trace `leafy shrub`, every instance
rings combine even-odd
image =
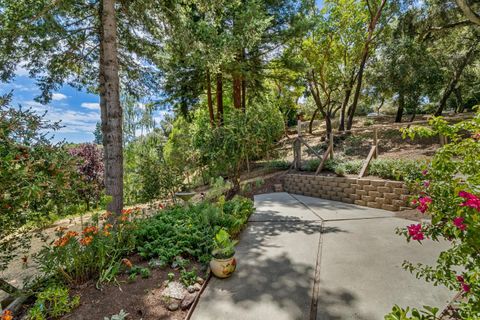
[[[392,159],[373,159],[370,163],[367,171],[369,175],[377,176],[386,179],[409,182],[419,178],[421,175],[422,168],[426,165],[426,161],[416,160]],[[363,160],[345,160],[341,158],[326,159],[323,170],[337,173],[338,170],[342,175],[349,174],[359,174],[363,165]],[[317,170],[320,160],[318,159],[307,160],[303,168],[306,171],[314,172]]]
[[[86,209],[81,202],[78,191],[83,186],[76,169],[76,163],[67,151],[63,143],[53,143],[48,132],[58,130],[61,126],[57,123],[52,123],[45,120],[44,115],[40,115],[29,109],[16,108],[8,106],[11,96],[0,97],[0,206],[1,210],[0,219],[0,271],[6,268],[13,257],[29,247],[31,236],[30,229],[63,215],[82,212]]]
[[[98,204],[102,196],[104,188],[104,167],[102,150],[96,144],[81,144],[69,149],[69,153],[77,159],[77,170],[83,182],[82,186],[79,191],[80,196],[84,200],[88,211],[90,208],[90,204]]]
[[[163,211],[153,217],[141,222],[136,233],[138,243],[137,250],[142,257],[149,258],[157,258],[170,264],[178,256],[195,259],[203,263],[209,262],[213,243],[213,239],[218,229],[225,228],[230,235],[236,236],[245,224],[253,210],[253,204],[249,199],[236,197],[229,201],[225,202],[222,197],[218,203],[204,202],[183,207],[177,206]]]
[[[135,246],[134,232],[135,226],[134,219],[140,210],[134,209],[125,209],[114,227],[106,221],[101,226],[98,220],[96,224],[85,227],[81,233],[70,231],[65,232],[65,228],[57,228],[57,239],[49,246],[44,247],[36,256],[39,268],[45,275],[69,284],[79,284],[91,279],[97,279],[99,283],[113,280],[120,269],[122,257],[132,252]],[[109,216],[108,212],[101,218],[106,220]]]
[[[407,241],[446,241],[450,242],[450,248],[441,252],[434,266],[404,262],[404,268],[415,274],[417,278],[422,278],[436,285],[443,285],[452,290],[459,290],[464,296],[453,304],[460,319],[480,319],[480,313],[480,261],[478,257],[480,250],[480,221],[479,217],[480,209],[480,172],[479,168],[480,158],[480,113],[474,119],[451,125],[441,118],[433,118],[430,122],[431,128],[412,128],[405,130],[405,134],[413,138],[417,135],[426,136],[434,136],[442,133],[451,141],[436,152],[430,164],[421,174],[421,178],[416,180],[416,184],[420,190],[418,199],[414,200],[420,212],[430,214],[432,218],[430,223],[413,224],[405,228],[399,229],[396,232],[406,237]]]
[[[210,183],[210,187],[206,195],[206,199],[210,201],[217,201],[220,197],[228,192],[233,186],[231,182],[227,181],[225,181],[223,177],[217,177],[216,179],[212,178]]]
[[[132,204],[143,202],[148,202],[162,198],[168,197],[172,197],[174,193],[182,188],[185,177],[185,168],[180,169],[178,165],[173,165],[165,159],[163,149],[165,138],[155,131],[145,136],[138,139],[128,144],[124,151],[125,167],[124,185],[125,199],[127,203]]]
[[[280,160],[280,159],[278,160],[272,160],[268,162],[267,161],[266,167],[268,168],[275,169],[286,170],[290,168],[291,164],[289,161],[285,160]]]
[[[346,172],[346,169],[345,164],[340,164],[335,167],[335,173],[336,175],[341,177],[345,176]]]
[[[79,296],[70,297],[68,288],[56,285],[47,287],[44,291],[38,293],[36,296],[36,301],[33,307],[29,309],[27,318],[30,320],[43,320],[57,318],[70,312],[79,305],[80,300]]]
[[[231,240],[229,233],[222,228],[216,234],[214,240],[214,247],[212,253],[213,257],[220,259],[224,259],[229,258],[233,256],[235,252],[235,245],[239,242],[235,240]]]

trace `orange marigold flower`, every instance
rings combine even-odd
[[[12,311],[11,311],[7,309],[5,310],[4,310],[2,314],[0,319],[3,320],[13,320],[13,315]]]
[[[126,215],[122,215],[120,218],[120,220],[124,222],[128,220],[128,216]]]
[[[108,231],[105,231],[103,232],[104,236],[109,236],[112,234]]]
[[[83,237],[80,241],[80,242],[82,245],[87,246],[93,241],[93,236],[85,236],[87,237]]]
[[[104,226],[104,230],[108,230],[112,228],[114,226],[111,224],[105,224]]]
[[[132,262],[129,259],[125,258],[123,260],[122,258],[122,263],[129,268],[132,268],[133,266]]]

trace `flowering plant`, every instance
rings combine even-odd
[[[119,217],[113,218],[112,214],[107,212],[100,217],[95,217],[92,224],[85,227],[81,232],[69,231],[62,227],[57,228],[57,239],[53,241],[51,245],[43,248],[36,257],[40,269],[47,275],[55,277],[69,284],[79,284],[91,279],[96,279],[100,282],[113,280],[120,269],[123,257],[132,252],[135,246],[134,231],[136,227],[136,219],[140,211],[139,207],[131,209],[124,209]]]
[[[442,252],[437,259],[435,266],[429,266],[404,262],[404,268],[437,285],[441,284],[451,289],[461,292],[463,298],[453,303],[458,317],[464,319],[480,319],[480,160],[480,142],[478,133],[480,132],[480,113],[474,119],[451,125],[441,118],[433,118],[430,122],[431,128],[412,128],[405,130],[404,134],[413,137],[417,134],[429,136],[440,134],[448,138],[449,142],[436,152],[430,164],[423,172],[422,178],[416,184],[419,195],[413,202],[419,211],[431,216],[431,223],[414,224],[396,231],[404,236],[409,240],[422,241],[446,241],[450,242],[450,248]],[[405,319],[418,319],[414,317]]]

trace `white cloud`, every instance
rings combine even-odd
[[[24,68],[22,66],[18,66],[16,69],[15,74],[17,76],[29,76],[29,72]]]
[[[89,103],[85,102],[81,104],[81,107],[92,110],[99,110],[100,108],[99,103]]]
[[[52,100],[57,101],[63,100],[68,98],[67,97],[67,96],[61,93],[53,93],[52,96]]]
[[[40,113],[47,111],[46,116],[45,114],[46,119],[55,122],[61,121],[59,122],[63,127],[57,132],[62,133],[91,133],[95,130],[96,124],[100,119],[99,113],[95,111],[91,111],[85,112],[70,110],[60,107],[55,107],[47,105],[44,105],[32,100],[22,101],[19,103],[25,107],[29,107]]]

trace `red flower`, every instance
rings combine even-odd
[[[453,219],[453,221],[454,225],[459,229],[463,231],[466,230],[467,226],[467,225],[462,222],[464,222],[464,218],[462,217],[457,217]]]
[[[85,235],[92,234],[94,235],[98,233],[98,228],[95,226],[89,226],[85,228],[84,229],[82,233]]]
[[[409,235],[411,236],[413,240],[415,240],[420,241],[425,239],[425,237],[422,231],[422,228],[421,224],[419,224],[415,225],[413,224],[407,227]]]
[[[464,292],[468,292],[470,291],[470,287],[465,281],[463,277],[464,276],[459,275],[455,278],[457,278],[457,280],[461,285],[462,289]]]
[[[460,191],[458,195],[461,197],[465,199],[465,201],[459,206],[466,206],[475,209],[480,212],[480,199],[476,196],[472,194],[465,191]]]
[[[423,170],[422,173],[422,175],[426,176],[428,174],[428,170]]]
[[[421,196],[418,200],[419,204],[417,208],[421,213],[425,213],[428,209],[430,203],[432,203],[432,199],[430,197],[426,196],[422,197]]]

